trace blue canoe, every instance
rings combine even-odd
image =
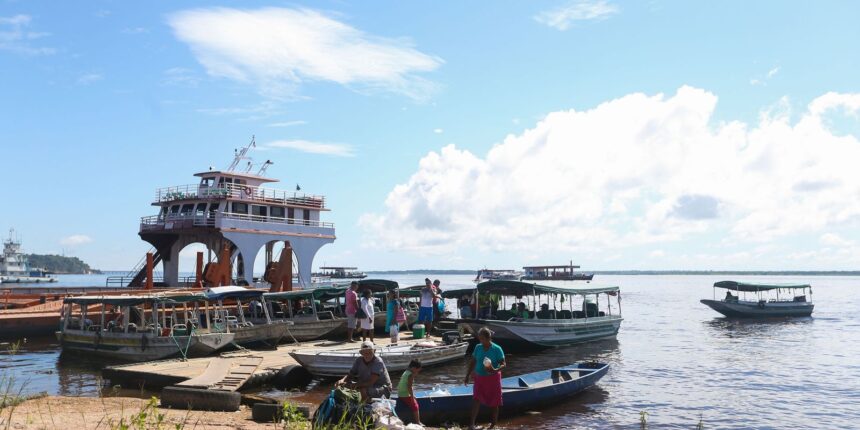
[[[500,415],[508,415],[518,412],[540,409],[549,405],[557,404],[560,398],[574,395],[594,385],[607,373],[609,365],[602,363],[576,363],[569,366],[545,370],[502,379],[503,405],[500,410]],[[420,409],[421,421],[427,424],[439,424],[449,422],[468,422],[472,401],[473,385],[445,386],[450,395],[438,396],[431,396],[431,391],[423,391],[415,393]],[[412,417],[411,412],[398,406],[397,413],[399,417]],[[482,406],[479,418],[485,420],[488,416],[488,409]]]

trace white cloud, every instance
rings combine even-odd
[[[406,250],[421,254],[456,252],[461,246],[493,251],[524,252],[538,246],[547,251],[592,252],[692,239],[695,246],[704,246],[703,240],[747,243],[752,247],[792,235],[821,232],[832,226],[858,225],[860,216],[860,178],[860,142],[855,135],[835,135],[826,125],[824,114],[837,109],[854,114],[860,112],[860,94],[828,93],[812,101],[795,123],[786,116],[764,111],[757,123],[729,122],[711,123],[718,96],[706,91],[684,86],[671,96],[630,94],[587,110],[553,112],[521,135],[509,135],[482,157],[450,144],[421,158],[416,173],[389,193],[383,212],[364,214],[360,220],[369,244],[396,250]]]
[[[149,33],[149,29],[142,27],[127,27],[129,28],[124,28],[122,31],[123,34],[136,35],[140,34]]]
[[[301,120],[293,120],[291,121],[279,122],[268,124],[268,127],[289,127],[308,124],[307,123],[307,121]]]
[[[94,73],[87,73],[78,77],[77,83],[80,85],[88,85],[100,81],[104,78],[102,74]]]
[[[163,73],[162,83],[166,85],[170,85],[195,87],[200,83],[200,77],[198,76],[192,71],[188,69],[180,67],[175,67],[167,69]]]
[[[244,10],[225,8],[208,8],[183,11],[171,15],[168,20],[177,38],[188,44],[199,62],[204,65],[209,74],[255,85],[260,93],[270,97],[281,99],[294,97],[300,84],[307,81],[325,81],[338,83],[358,91],[371,91],[378,90],[402,94],[418,99],[426,98],[435,85],[415,74],[436,70],[443,62],[440,58],[420,52],[404,39],[390,39],[371,35],[316,11],[305,9],[271,8]]]
[[[20,54],[31,55],[48,55],[56,52],[53,48],[34,46],[33,41],[50,35],[50,33],[29,31],[32,18],[28,15],[19,14],[11,17],[4,17],[0,16],[0,51],[7,51]]]
[[[575,0],[555,9],[540,12],[533,18],[538,22],[562,31],[569,29],[576,21],[601,20],[608,18],[612,15],[617,14],[620,10],[617,6],[605,0]]]
[[[432,131],[436,134],[441,134],[445,131],[441,128],[436,128]]]
[[[755,86],[756,85],[767,85],[767,82],[780,72],[780,67],[776,66],[769,70],[764,76],[751,78],[750,80],[750,84]]]
[[[76,234],[64,238],[60,240],[60,244],[64,246],[77,246],[90,243],[94,240],[88,236],[81,234]]]
[[[280,140],[265,144],[264,147],[273,148],[285,148],[297,150],[302,152],[335,156],[346,157],[354,157],[354,149],[351,145],[338,143],[326,143],[303,140]]]

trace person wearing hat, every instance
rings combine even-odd
[[[375,355],[374,344],[369,341],[363,341],[359,351],[361,356],[357,358],[348,374],[336,382],[336,387],[346,386],[360,391],[362,402],[368,402],[374,398],[390,397],[392,385],[390,377],[384,362],[379,357]]]

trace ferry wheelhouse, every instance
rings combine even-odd
[[[289,246],[295,257],[294,262],[298,269],[298,282],[305,288],[311,285],[311,270],[314,256],[321,247],[336,240],[334,224],[321,220],[321,213],[329,210],[324,196],[301,193],[298,186],[296,192],[273,189],[265,185],[279,181],[265,176],[266,169],[274,163],[268,160],[259,165],[254,165],[246,153],[256,145],[253,140],[247,147],[237,150],[233,162],[225,171],[212,169],[194,174],[200,181],[196,184],[173,186],[157,189],[152,205],[158,208],[158,214],[141,218],[139,236],[154,247],[154,264],[162,263],[164,284],[170,287],[181,286],[179,278],[179,252],[190,243],[203,243],[208,251],[208,263],[223,249],[229,249],[230,259],[234,261],[239,284],[254,285],[253,266],[257,255],[264,247],[267,267],[274,259],[273,251],[275,244],[282,241]],[[130,286],[140,286],[146,274],[142,263],[129,274],[131,278]]]
[[[714,284],[714,298],[700,300],[703,304],[728,317],[756,318],[779,317],[807,317],[812,314],[814,305],[811,301],[812,287],[807,284],[759,284],[730,281],[721,281]],[[717,288],[726,290],[726,296],[721,300],[717,299]]]

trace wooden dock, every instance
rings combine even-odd
[[[352,347],[358,350],[360,342],[349,343],[333,341],[311,341],[295,344],[282,345],[273,350],[246,350],[224,353],[217,356],[196,358],[186,360],[174,359],[105,367],[102,376],[113,384],[131,388],[157,389],[191,380],[205,381],[207,385],[216,385],[223,382],[228,383],[227,376],[242,372],[236,369],[248,368],[247,364],[252,357],[255,364],[253,372],[242,381],[242,386],[234,389],[255,387],[271,379],[284,367],[298,364],[288,353],[305,348],[321,348],[340,349]],[[381,336],[374,341],[377,346],[390,345],[390,338]],[[402,333],[400,343],[414,343],[420,341],[411,339],[411,333],[407,332],[408,338]],[[434,337],[434,342],[442,339]],[[214,377],[216,373],[223,378]]]

